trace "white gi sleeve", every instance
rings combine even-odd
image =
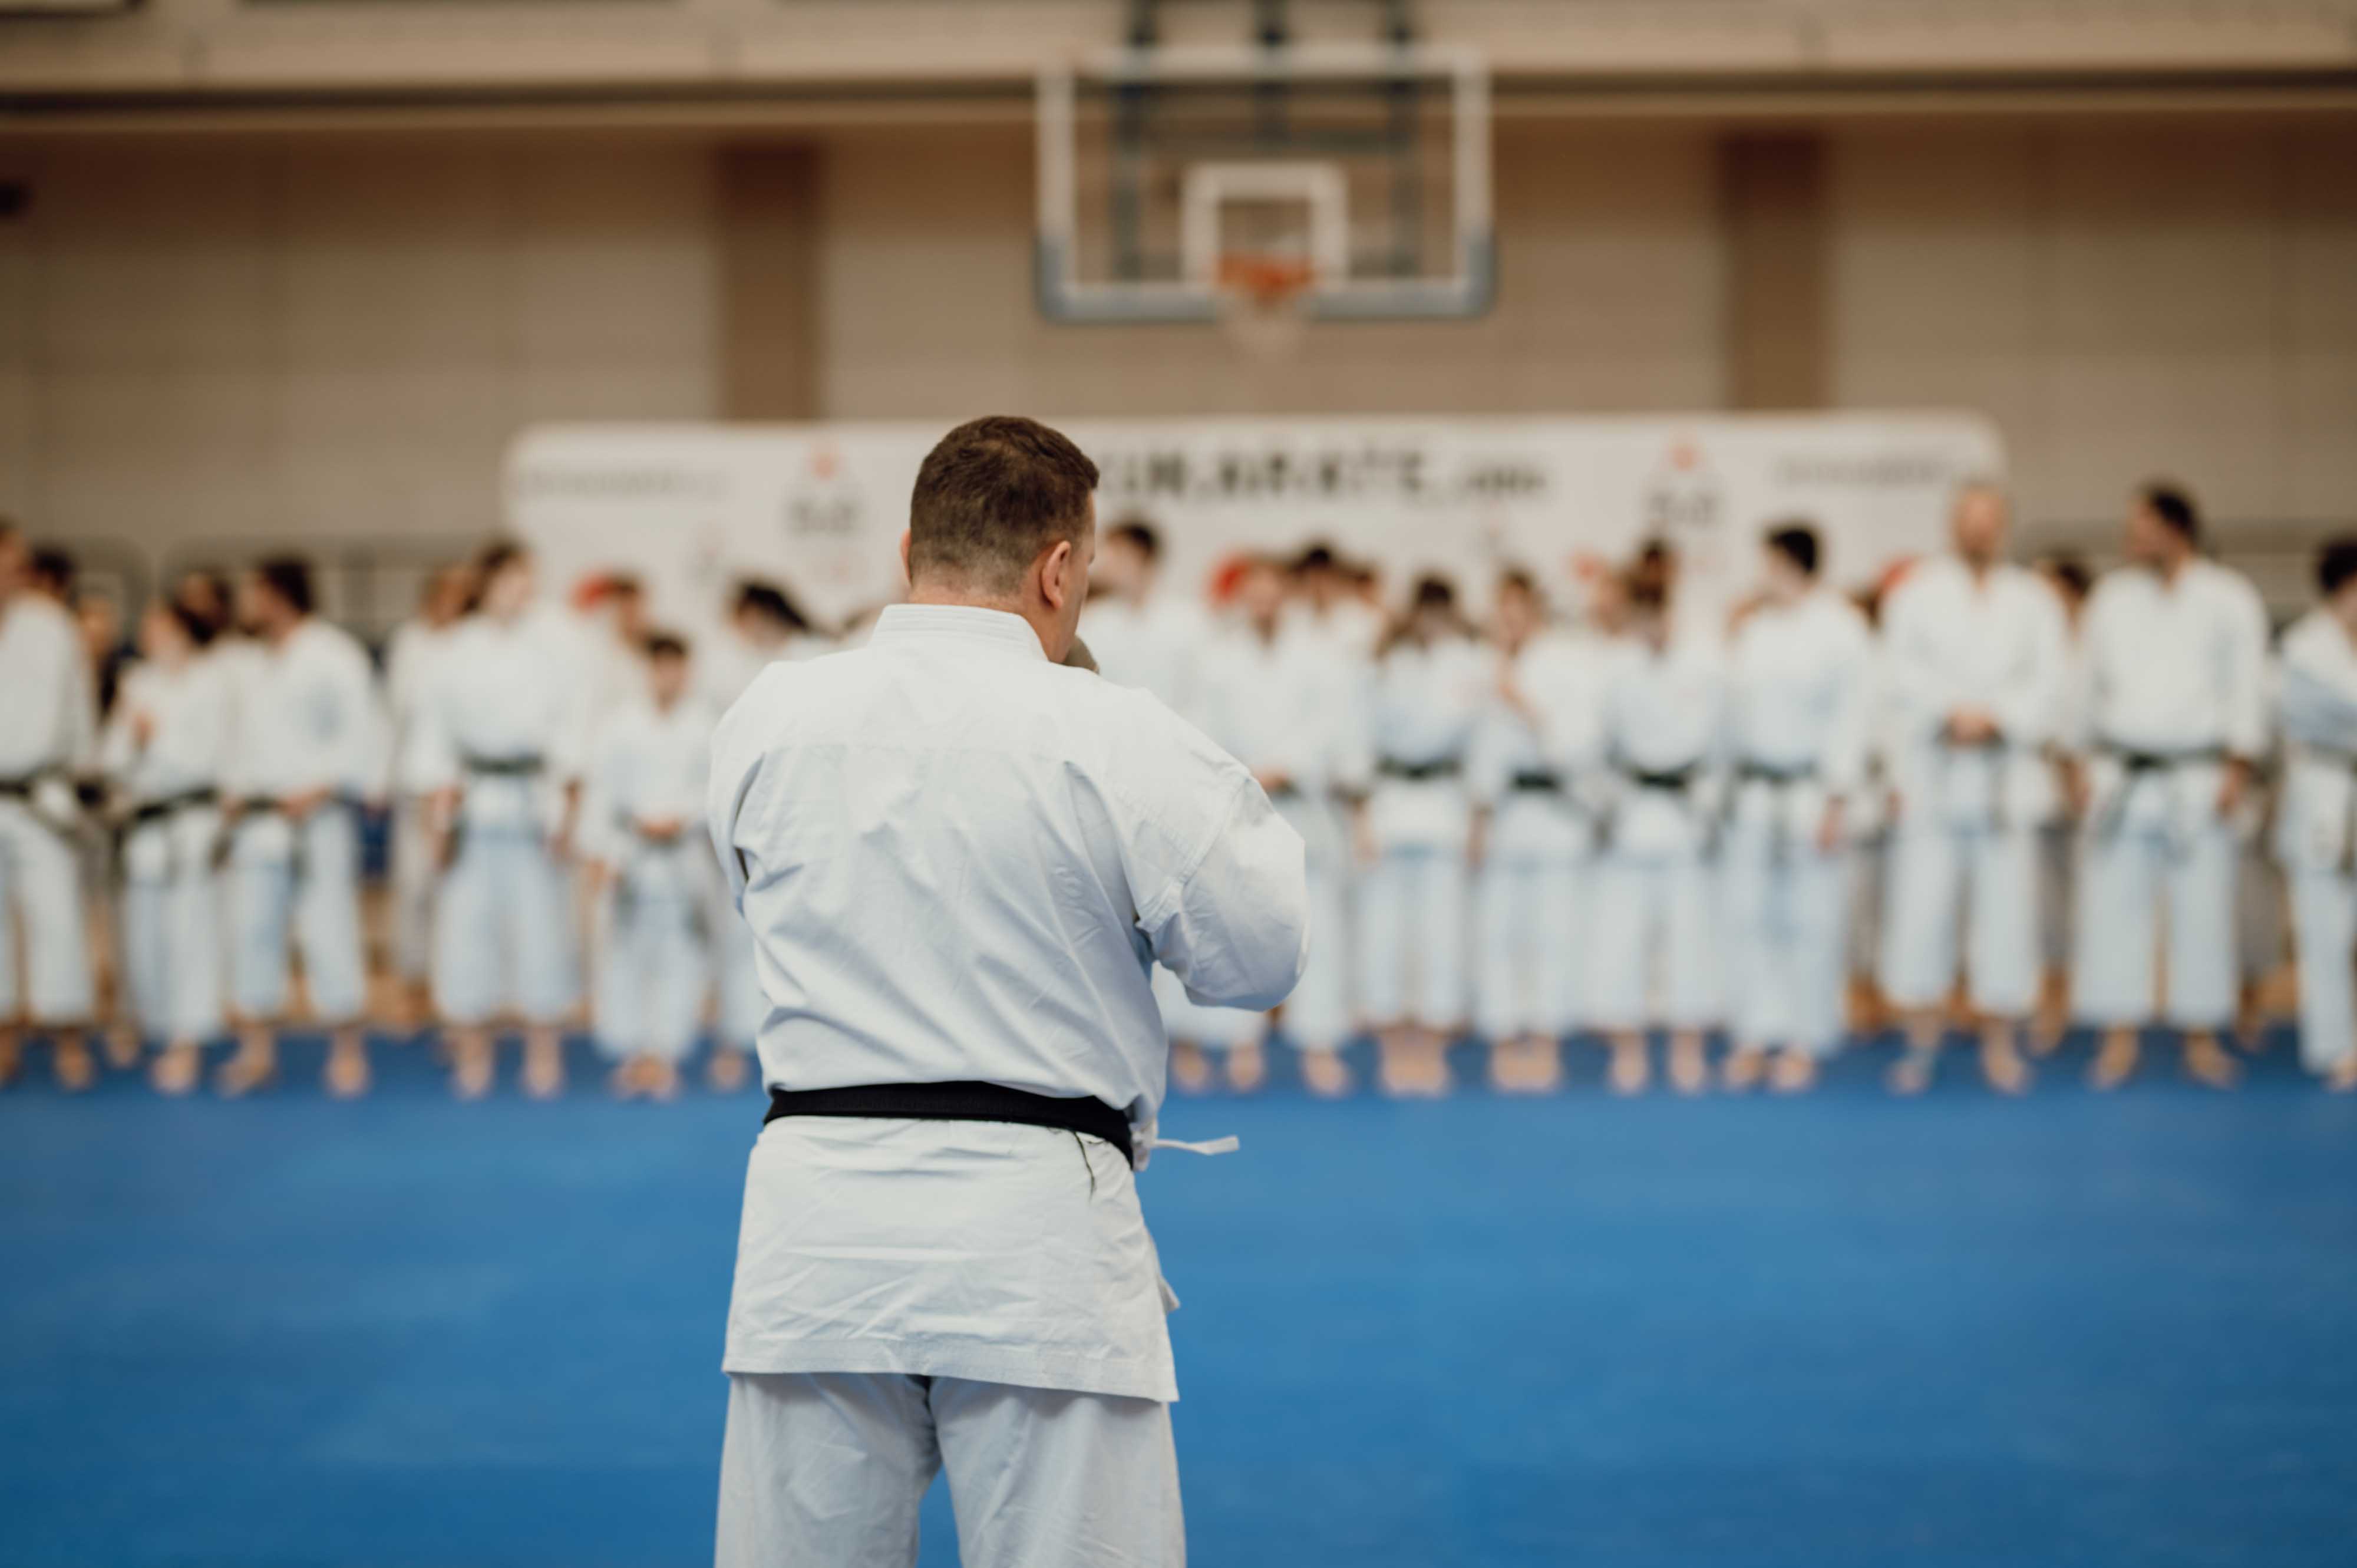
[[[1902,745],[1928,743],[1938,736],[1952,707],[1951,686],[1927,621],[1926,593],[1920,585],[1902,585],[1891,596],[1884,610],[1883,646],[1894,742]]]
[[[1834,710],[1828,721],[1819,764],[1827,793],[1839,797],[1852,797],[1863,790],[1874,703],[1871,636],[1861,616],[1845,605],[1840,614],[1828,618],[1828,638],[1832,647],[1835,679]]]
[[[402,751],[396,772],[404,789],[421,795],[428,795],[460,783],[459,759],[445,710],[455,674],[448,661],[436,664],[425,679],[402,742]]]
[[[339,791],[355,796],[370,793],[381,778],[382,732],[379,726],[373,671],[364,650],[355,641],[339,635],[335,642],[326,646],[317,677],[331,690],[337,723],[335,736],[319,759],[325,780]]]
[[[2023,599],[2030,657],[2014,668],[2010,678],[1996,694],[1994,709],[2003,736],[2010,745],[2035,750],[2062,732],[2071,666],[2064,612],[2055,595],[2040,586]]]

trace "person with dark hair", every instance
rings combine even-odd
[[[70,553],[57,545],[42,545],[33,549],[30,559],[30,587],[62,606],[70,607],[74,600],[74,589],[78,574],[78,564]]]
[[[1268,1008],[1299,978],[1308,936],[1303,844],[1246,769],[1148,694],[1062,663],[1073,641],[1094,546],[1095,466],[1062,435],[1028,419],[994,416],[950,431],[920,467],[902,547],[910,600],[884,609],[866,648],[766,670],[718,725],[705,817],[738,910],[756,930],[767,1007],[759,1046],[770,1113],[749,1162],[724,1366],[731,1377],[716,1559],[721,1567],[907,1561],[927,1485],[945,1466],[970,1563],[1179,1565],[1186,1553],[1168,1404],[1175,1395],[1162,1286],[1131,1174],[1153,1148],[1168,1051],[1147,972],[1159,961],[1203,1004]]]
[[[1796,522],[1771,528],[1765,536],[1760,603],[1734,635],[1728,650],[1732,789],[1722,854],[1731,1047],[1722,1071],[1727,1087],[1742,1091],[1763,1079],[1778,1092],[1799,1092],[1814,1086],[1822,1061],[1839,1047],[1845,1028],[1847,807],[1864,793],[1872,695],[1871,639],[1864,618],[1845,596],[1823,585],[1821,537],[1812,525]]]
[[[233,1098],[265,1087],[278,1077],[277,1033],[292,1010],[290,948],[300,949],[311,1014],[331,1032],[325,1082],[329,1093],[350,1099],[368,1090],[370,1072],[362,1030],[366,989],[360,908],[361,851],[356,805],[381,772],[382,725],[369,655],[352,637],[317,616],[310,564],[296,557],[274,557],[257,564],[238,585],[237,617],[258,644],[251,659],[237,668],[232,742],[221,785],[226,800],[228,889],[231,925],[231,998],[238,1026],[239,1049],[216,1076],[219,1090]]]
[[[2317,605],[2285,632],[2279,650],[2276,714],[2287,746],[2284,790],[2276,820],[2275,850],[2288,876],[2297,943],[2301,1062],[2336,1093],[2357,1091],[2357,535],[2330,538],[2317,552]]]
[[[219,571],[206,566],[185,571],[174,585],[171,602],[211,628],[211,638],[216,640],[233,629],[232,585],[227,576]]]
[[[1589,911],[1584,998],[1591,1024],[1605,1033],[1611,1050],[1608,1084],[1619,1095],[1642,1092],[1652,1076],[1646,1032],[1655,1025],[1669,1029],[1669,1077],[1680,1093],[1698,1093],[1708,1085],[1704,1035],[1717,1021],[1720,1009],[1712,865],[1717,822],[1725,787],[1726,672],[1723,659],[1706,638],[1674,635],[1669,577],[1639,564],[1624,578],[1625,633],[1605,653],[1599,681],[1598,751],[1607,764],[1596,798],[1604,822]],[[1648,984],[1659,961],[1659,992]]]
[[[2140,1027],[2154,1020],[2160,909],[2168,907],[2165,1019],[2182,1033],[2185,1070],[2211,1087],[2230,1088],[2238,1072],[2219,1041],[2235,1015],[2238,957],[2235,926],[2239,817],[2267,737],[2266,607],[2250,580],[2200,555],[2198,515],[2183,491],[2156,484],[2140,492],[2127,517],[2126,564],[2105,575],[2090,596],[2083,628],[2084,845],[2081,865],[2072,1002],[2082,1019],[2104,1032],[2092,1076],[2097,1089],[2115,1089],[2135,1072]]]
[[[496,1069],[491,1025],[503,1015],[520,1017],[523,1026],[523,1088],[533,1098],[554,1098],[565,1086],[561,1026],[576,1004],[579,989],[567,864],[572,855],[596,663],[575,629],[536,608],[537,582],[532,554],[510,541],[497,541],[476,558],[477,608],[456,628],[415,711],[404,763],[407,779],[429,799],[429,822],[444,875],[435,915],[432,977],[435,1004],[448,1028],[454,1091],[462,1099],[479,1099],[492,1089]]]
[[[232,735],[229,669],[201,656],[214,631],[211,624],[176,602],[159,600],[147,607],[140,625],[141,660],[130,668],[102,743],[101,765],[122,803],[120,921],[123,972],[136,1028],[162,1047],[149,1073],[155,1088],[168,1095],[187,1095],[202,1079],[202,1051],[224,1028],[221,982],[225,953],[220,932],[220,892],[213,857],[221,829],[221,789]]]
[[[681,637],[656,631],[646,640],[647,693],[606,720],[594,742],[585,784],[583,845],[591,861],[591,886],[599,939],[592,994],[592,1029],[599,1048],[615,1063],[610,1084],[618,1097],[671,1101],[679,1090],[679,1067],[694,1046],[711,982],[711,958],[703,935],[714,897],[715,865],[700,826],[714,721],[708,708],[692,693],[689,650]]]
[[[80,811],[74,783],[94,746],[95,715],[91,672],[73,618],[59,601],[33,585],[29,545],[15,525],[0,518],[0,1087],[15,1078],[22,1054],[17,1020],[22,1016],[49,1038],[53,1072],[60,1087],[74,1092],[91,1087],[99,1069],[83,1034],[95,1008],[84,916],[81,869],[74,832]]]
[[[454,560],[434,567],[424,577],[415,611],[394,629],[386,653],[386,692],[392,726],[391,751],[393,759],[389,917],[394,973],[401,986],[404,1022],[413,1026],[429,1015],[433,913],[440,869],[436,861],[427,793],[408,778],[401,762],[408,752],[420,705],[438,677],[438,666],[477,593],[471,564]]]
[[[1301,552],[1291,564],[1295,607],[1289,618],[1294,626],[1326,639],[1338,657],[1354,662],[1371,658],[1384,631],[1383,614],[1361,595],[1356,572],[1328,543],[1315,542]]]
[[[1079,633],[1107,680],[1149,691],[1175,712],[1187,713],[1194,703],[1195,659],[1210,635],[1210,623],[1200,600],[1162,585],[1162,548],[1158,533],[1142,519],[1132,518],[1107,529],[1095,563]]]
[[[1438,1096],[1450,1090],[1445,1048],[1469,1023],[1471,999],[1467,976],[1469,867],[1474,817],[1464,770],[1492,681],[1491,667],[1458,611],[1453,585],[1444,577],[1426,575],[1415,583],[1408,607],[1383,641],[1371,679],[1367,724],[1374,766],[1361,847],[1363,868],[1358,905],[1357,996],[1377,1032],[1381,1087],[1392,1095]]]
[[[1501,575],[1495,595],[1491,640],[1495,671],[1469,769],[1474,798],[1481,809],[1476,830],[1475,1026],[1490,1044],[1491,1083],[1503,1092],[1548,1093],[1562,1082],[1561,1041],[1580,1024],[1577,955],[1586,945],[1581,915],[1595,832],[1580,797],[1598,765],[1599,650],[1592,639],[1550,629],[1544,598],[1534,576],[1515,568]]]
[[[2029,1082],[2020,1036],[2039,994],[2037,874],[2040,830],[2060,807],[2048,750],[2061,733],[2070,673],[2067,626],[2056,597],[2036,574],[2005,560],[2011,517],[2002,490],[1977,483],[1959,490],[1951,513],[1953,552],[1918,563],[1887,602],[1881,647],[1892,733],[1889,749],[1899,805],[1880,972],[1883,993],[1906,1018],[1908,1052],[1890,1074],[1894,1091],[1918,1094],[1932,1084],[1949,994],[1962,975],[1981,1026],[1980,1061],[1986,1082],[2002,1092],[2020,1093]]]
[[[1286,620],[1287,567],[1274,558],[1257,555],[1245,564],[1235,584],[1236,621],[1213,638],[1202,655],[1194,717],[1207,735],[1252,770],[1280,814],[1305,840],[1312,929],[1334,934],[1345,929],[1351,843],[1344,801],[1362,797],[1366,784],[1357,671],[1329,641]],[[1351,1079],[1338,1052],[1351,1031],[1347,958],[1340,941],[1314,943],[1302,979],[1282,1009],[1283,1036],[1299,1051],[1303,1079],[1315,1094],[1332,1095],[1348,1090]],[[1206,1044],[1222,1047],[1227,1085],[1244,1093],[1259,1089],[1266,1077],[1267,1016],[1232,1009],[1196,1009]],[[1171,1077],[1181,1089],[1209,1087],[1213,1067],[1200,1048],[1174,1036]]]

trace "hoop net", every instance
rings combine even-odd
[[[1229,252],[1220,257],[1217,276],[1222,303],[1220,321],[1232,342],[1250,358],[1265,361],[1289,357],[1297,348],[1307,327],[1306,304],[1315,273],[1308,260],[1256,252]]]

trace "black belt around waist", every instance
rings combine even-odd
[[[1460,773],[1462,767],[1461,759],[1451,757],[1415,763],[1386,757],[1378,762],[1377,771],[1382,777],[1416,782],[1429,781],[1455,777]]]
[[[1515,792],[1538,793],[1561,793],[1564,789],[1564,779],[1560,774],[1552,769],[1534,769],[1516,772],[1508,780],[1509,789]]]
[[[211,788],[199,788],[143,802],[134,808],[128,818],[127,827],[138,827],[171,817],[182,811],[215,805],[219,800],[218,791]]]
[[[2102,748],[2117,758],[2126,773],[2135,774],[2166,771],[2182,766],[2224,761],[2229,754],[2223,746],[2201,747],[2174,752],[2151,752],[2105,744]]]
[[[1781,787],[1787,787],[1813,779],[1816,770],[1813,765],[1805,764],[1786,768],[1761,762],[1747,760],[1738,765],[1738,779],[1744,782],[1760,782]]]
[[[463,764],[468,772],[481,777],[504,778],[522,778],[535,776],[544,769],[544,758],[535,753],[511,757],[488,757],[468,756]]]
[[[1683,792],[1690,787],[1700,770],[1695,765],[1674,770],[1656,771],[1630,768],[1620,769],[1626,777],[1637,789],[1662,791]]]
[[[29,800],[35,789],[48,775],[37,773],[29,775],[12,777],[0,777],[0,798]]]
[[[867,1085],[794,1091],[773,1088],[764,1123],[792,1116],[986,1122],[1040,1126],[1094,1136],[1118,1148],[1125,1158],[1134,1158],[1130,1128],[1125,1115],[1098,1099],[1046,1096],[983,1081]]]

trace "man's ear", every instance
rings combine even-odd
[[[1050,607],[1060,610],[1073,590],[1075,551],[1072,541],[1060,540],[1044,553],[1040,562],[1040,582],[1042,596]]]
[[[913,584],[913,575],[910,566],[910,555],[912,542],[912,530],[904,528],[899,541],[898,554],[903,571],[904,582]]]

